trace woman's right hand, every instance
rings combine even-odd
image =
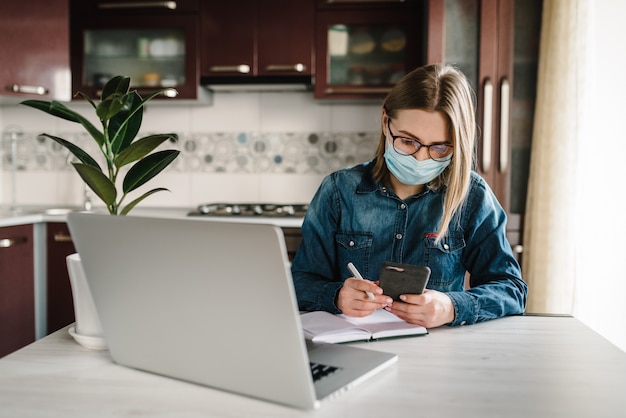
[[[375,310],[383,308],[391,305],[393,301],[389,296],[382,295],[383,291],[377,284],[368,280],[363,280],[352,277],[345,280],[343,285],[340,289],[337,299],[337,306],[345,315],[355,317],[363,317],[372,314]],[[366,292],[370,291],[375,297],[374,301],[370,300]]]

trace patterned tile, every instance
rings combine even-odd
[[[285,174],[326,174],[346,166],[350,166],[371,159],[378,141],[378,133],[365,132],[328,133],[324,132],[296,133],[283,132],[269,133],[241,132],[208,132],[204,133],[180,134],[178,143],[166,143],[163,148],[181,149],[181,156],[166,170],[181,173],[235,173],[258,174],[262,173]],[[16,162],[18,171],[38,172],[71,170],[70,163],[75,160],[65,149],[52,140],[31,132],[23,132],[17,142]],[[92,156],[100,155],[97,146],[87,133],[58,133],[59,137],[64,138],[82,148]],[[0,149],[2,171],[12,171],[13,154],[10,139],[3,137]],[[104,163],[103,158],[95,158],[100,163]]]

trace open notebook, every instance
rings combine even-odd
[[[314,342],[339,343],[357,341],[367,341],[380,339],[424,335],[428,333],[427,329],[421,326],[408,323],[382,308],[365,317],[351,317],[341,314],[336,315],[325,311],[315,311],[302,314],[301,319],[305,337]]]
[[[253,397],[306,409],[318,407],[320,399],[327,399],[387,367],[398,359],[395,354],[338,345],[305,343],[281,228],[269,225],[237,223],[194,218],[166,219],[79,213],[73,213],[68,216],[68,225],[87,278],[113,360],[122,365]],[[326,365],[320,379],[313,381],[313,373],[318,377],[320,369],[317,365],[312,373],[312,363]]]

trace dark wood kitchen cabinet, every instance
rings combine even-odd
[[[34,262],[34,234],[32,225],[21,225],[0,228],[0,358],[30,343],[35,341],[35,315]]]
[[[46,296],[47,314],[47,332],[48,334],[74,322],[74,310],[71,287],[66,264],[66,257],[76,252],[66,223],[62,222],[52,222],[46,224],[46,248],[47,292]]]
[[[200,28],[199,0],[183,0],[158,2],[115,0],[71,0],[70,8],[72,89],[97,98],[105,82],[115,75],[130,76],[132,87],[145,97],[161,89],[169,89],[156,100],[193,100],[204,99],[203,91],[199,86],[199,57],[198,40]]]
[[[227,1],[210,1],[202,2],[201,71],[203,82],[208,84],[265,82],[266,83],[310,83],[313,70],[314,8],[313,0],[231,0]]]
[[[70,80],[69,21],[69,11],[68,0],[39,0],[19,1],[1,0],[2,11],[0,15],[0,46],[2,50],[2,64],[0,68],[0,93],[5,99],[18,101],[35,98],[69,101],[71,97]]]
[[[508,237],[515,251],[521,254],[522,248],[523,215],[525,207],[536,88],[536,80],[541,22],[542,0],[429,0],[428,63],[444,62],[458,66],[468,77],[477,95],[477,121],[479,128],[476,169],[487,181],[509,215],[509,226]]]
[[[343,0],[318,0],[316,12],[316,62],[315,97],[319,99],[337,98],[342,99],[379,99],[385,96],[400,78],[416,67],[425,62],[424,38],[426,31],[426,2],[418,0],[357,1]]]

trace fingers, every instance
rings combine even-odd
[[[387,296],[382,295],[382,289],[372,282],[366,280],[362,280],[354,278],[349,278],[344,281],[344,286],[340,289],[337,301],[337,307],[346,315],[359,317],[366,316],[372,313],[376,310],[390,305],[393,301]],[[374,295],[375,299],[371,300],[366,292],[370,292]]]
[[[349,278],[345,280],[344,285],[359,291],[364,292],[370,292],[376,295],[381,295],[383,291],[377,284],[368,280],[364,280],[353,278]]]
[[[401,295],[401,302],[393,301],[392,307],[385,308],[405,321],[424,326],[428,328],[439,326],[454,321],[454,310],[451,299],[445,294],[440,292],[427,290],[422,295]]]
[[[405,295],[400,295],[400,299],[404,302],[416,305],[426,305],[431,302],[432,298],[431,299],[430,295],[424,294],[407,294]]]

